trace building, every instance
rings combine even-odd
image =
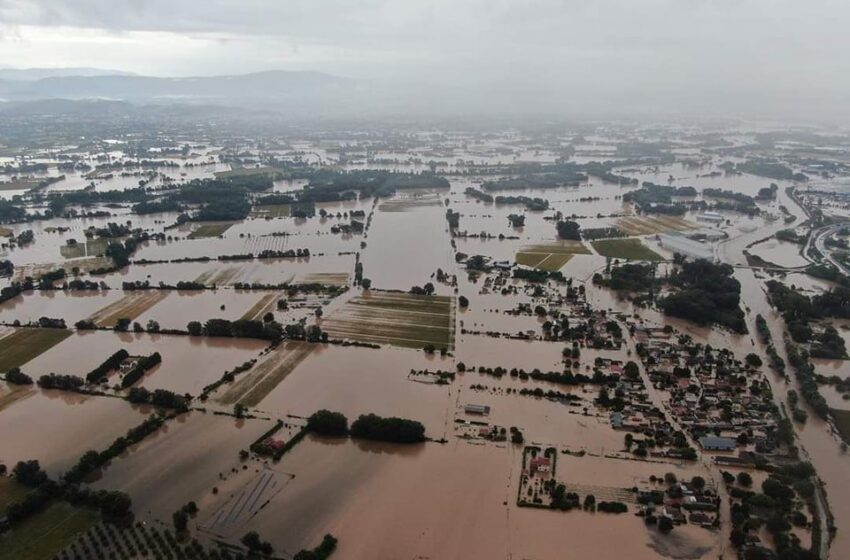
[[[707,211],[697,216],[697,220],[716,224],[724,222],[724,218],[720,213],[709,211]]]
[[[468,404],[464,406],[465,413],[470,414],[481,415],[485,415],[489,414],[490,410],[490,406],[477,404]]]
[[[536,457],[530,460],[529,469],[531,475],[538,473],[545,474],[549,474],[551,468],[550,461],[547,457]]]
[[[678,235],[661,233],[657,236],[660,246],[674,253],[678,253],[687,257],[695,259],[704,259],[714,261],[714,256],[712,247],[704,243],[690,239],[682,235]]]
[[[699,444],[704,450],[715,451],[733,451],[736,447],[736,441],[730,438],[713,436],[706,436],[699,438]]]

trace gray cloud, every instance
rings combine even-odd
[[[573,106],[680,110],[785,111],[829,117],[831,111],[842,110],[850,91],[850,4],[837,0],[524,0],[360,0],[239,0],[147,0],[0,0],[0,56],[10,64],[91,66],[103,65],[159,75],[232,73],[273,68],[314,69],[385,83],[439,86],[506,105],[534,103],[546,108]]]

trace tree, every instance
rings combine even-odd
[[[749,353],[745,358],[746,365],[750,367],[755,368],[761,367],[763,363],[761,359],[757,354],[753,353]]]
[[[658,521],[658,527],[659,531],[666,534],[672,531],[674,527],[673,521],[669,517],[665,516],[661,516]]]
[[[40,467],[39,460],[19,461],[13,469],[13,476],[18,482],[26,486],[33,487],[37,487],[47,481],[47,475]]]
[[[310,431],[319,435],[337,437],[348,435],[348,422],[346,417],[340,413],[323,409],[314,413],[308,418],[307,427]]]
[[[188,515],[182,508],[181,510],[175,511],[172,516],[175,529],[178,533],[182,533],[187,531],[188,525]]]
[[[698,491],[702,491],[706,486],[706,482],[704,478],[700,476],[694,476],[691,480],[691,485],[694,489]]]
[[[273,548],[270,543],[261,540],[260,535],[255,531],[251,531],[246,533],[241,540],[242,544],[246,546],[251,553],[260,553],[266,555],[271,555],[273,552]]]
[[[752,478],[750,474],[744,471],[737,474],[737,481],[740,486],[747,487],[751,487],[753,482]]]
[[[192,321],[187,324],[187,330],[191,336],[199,336],[203,334],[203,327],[201,323],[197,321]]]
[[[628,361],[625,366],[623,370],[627,378],[632,379],[630,380],[635,380],[639,378],[639,368],[637,364],[633,361]]]
[[[361,285],[364,290],[369,290],[371,287],[371,283],[372,285],[371,279],[367,278],[363,278],[360,283],[361,283]]]
[[[580,227],[578,223],[573,221],[558,221],[556,225],[557,232],[560,239],[569,240],[581,240]]]
[[[150,319],[147,323],[146,327],[146,331],[149,333],[159,333],[161,329],[160,324],[156,321],[152,319]]]
[[[462,295],[458,297],[458,305],[462,308],[467,308],[469,304],[469,299]]]

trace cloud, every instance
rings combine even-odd
[[[232,73],[273,68],[320,70],[369,80],[449,85],[487,96],[489,87],[522,99],[566,97],[615,104],[638,98],[652,104],[700,107],[715,104],[737,110],[776,104],[837,103],[850,94],[850,4],[837,0],[520,0],[239,0],[146,0],[0,0],[0,57],[18,66],[101,65],[157,75],[179,75]],[[12,40],[12,29],[23,30]]]

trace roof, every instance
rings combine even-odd
[[[704,436],[699,439],[699,442],[702,447],[706,449],[725,449],[730,450],[736,448],[736,441],[730,438],[713,436]]]

